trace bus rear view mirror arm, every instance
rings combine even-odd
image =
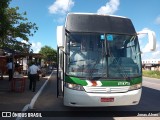
[[[156,47],[156,36],[154,31],[148,30],[144,30],[141,32],[137,32],[137,35],[146,34],[148,34],[148,40],[149,50],[151,51],[155,51]]]

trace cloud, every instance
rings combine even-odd
[[[160,51],[157,51],[152,54],[153,57],[151,58],[155,59],[159,59],[160,53]]]
[[[65,22],[65,17],[60,17],[57,19],[58,23],[62,23]]]
[[[159,59],[160,53],[160,44],[158,42],[156,46],[156,51],[152,53],[152,58],[157,59]]]
[[[22,43],[26,43],[27,45],[28,42],[24,40],[21,41]]]
[[[111,1],[107,2],[105,6],[101,6],[97,11],[97,13],[102,14],[114,14],[118,9],[120,3],[119,0],[109,0]]]
[[[139,34],[138,37],[139,40],[141,40],[147,36],[147,34]],[[136,33],[144,33],[149,30],[150,31],[152,31],[148,28],[144,28],[140,31]]]
[[[159,55],[160,57],[160,44],[158,41],[156,45],[156,50],[151,52],[152,51],[149,51],[147,47],[148,45],[148,44],[141,50],[143,51],[142,58],[143,60],[150,59],[160,59]]]
[[[144,39],[142,38],[146,37],[146,34],[139,34],[138,37],[139,40]],[[150,30],[147,28],[143,28],[142,30],[137,33],[142,33],[147,30]]]
[[[142,58],[143,60],[148,59],[158,59],[160,55],[160,44],[158,41],[156,45],[156,50],[155,51],[151,51],[149,50],[150,46],[148,42],[149,42],[148,39],[147,34],[139,34],[138,36],[141,50],[142,52]],[[149,31],[153,31],[148,28],[143,28],[142,30],[137,33],[146,33],[146,31],[151,30]]]
[[[157,17],[155,21],[156,23],[156,24],[160,25],[160,16],[158,17]]]
[[[150,46],[148,42],[143,49],[142,47],[142,52],[145,53],[150,52],[149,48]]]
[[[54,14],[65,14],[69,11],[71,10],[71,9],[74,5],[74,1],[72,0],[57,0],[47,9],[49,9],[49,13]]]
[[[31,45],[32,43],[31,48],[31,50],[32,48],[34,53],[38,53],[40,50],[42,46],[41,42],[32,42]]]
[[[138,34],[138,37],[140,45],[141,51],[144,53],[149,52],[149,48],[148,50],[149,44],[146,42],[148,41],[147,36],[147,34]],[[140,31],[136,33],[144,33],[148,30],[151,30],[148,28],[144,28]]]
[[[148,28],[144,28],[140,31],[136,33],[138,33],[138,37],[140,45],[140,47],[143,53],[150,52],[150,45],[148,37],[147,38],[148,34],[147,36],[148,31],[152,31],[154,34],[156,33]]]

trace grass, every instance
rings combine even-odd
[[[143,76],[147,77],[156,78],[160,79],[160,71],[155,71],[147,70],[143,70]]]

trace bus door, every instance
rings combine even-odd
[[[58,47],[57,50],[57,99],[59,96],[63,96],[64,95],[63,91],[64,87],[64,53],[62,49]]]

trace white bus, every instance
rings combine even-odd
[[[58,53],[57,58],[58,63],[57,66],[57,96],[63,96],[64,106],[84,107],[105,106],[113,106],[136,105],[139,103],[142,91],[142,72],[141,53],[138,39],[137,35],[141,33],[136,33],[135,29],[130,19],[123,17],[118,16],[104,15],[85,13],[69,13],[66,18],[65,25],[57,27],[57,45],[58,43],[57,52]],[[154,50],[156,45],[155,35],[153,31],[147,31],[149,40],[150,48],[148,49]]]

